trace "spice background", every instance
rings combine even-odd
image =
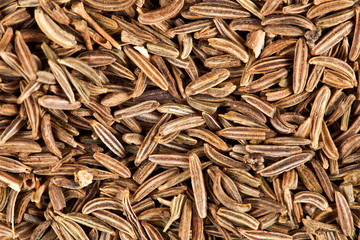
[[[360,89],[359,85],[360,25],[360,4],[356,0],[82,0],[0,0],[0,239],[87,240],[215,240],[220,239],[279,240],[304,239],[331,240],[360,239]]]

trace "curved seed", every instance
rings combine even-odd
[[[341,41],[345,37],[353,30],[354,25],[352,21],[347,21],[335,27],[321,38],[311,50],[312,54],[315,55],[319,55],[324,53]]]
[[[265,240],[269,239],[276,240],[292,240],[293,238],[293,237],[287,234],[276,232],[265,231],[259,230],[243,230],[238,228],[241,234],[243,235],[250,240]]]
[[[318,57],[314,57],[309,60],[309,64],[318,65],[326,67],[331,69],[335,71],[337,71],[341,73],[347,77],[353,82],[356,82],[356,79],[354,71],[348,64],[341,60],[333,57],[319,56]]]
[[[105,11],[119,11],[127,9],[131,7],[135,2],[135,0],[84,0],[84,3],[89,6],[94,8],[97,9]]]
[[[294,198],[294,202],[297,203],[308,203],[314,205],[323,211],[331,211],[331,209],[325,197],[319,193],[307,191],[302,191],[300,192],[295,194]]]
[[[91,119],[90,124],[94,131],[106,146],[118,156],[122,158],[124,158],[126,154],[125,155],[125,151],[122,145],[116,137],[105,127],[100,123],[94,120],[92,120]]]
[[[244,46],[239,44],[240,43],[237,44],[229,40],[222,38],[210,38],[209,40],[208,38],[209,45],[218,50],[223,51],[232,55],[238,58],[245,63],[247,63],[249,59],[249,56]]]
[[[143,114],[149,113],[155,111],[156,109],[160,104],[159,102],[155,101],[146,101],[130,107],[115,111],[114,114],[115,118],[120,119],[129,118],[137,116]]]
[[[317,5],[315,5],[308,10],[306,16],[307,18],[312,19],[318,16],[324,15],[329,13],[330,12],[341,10],[349,7],[353,5],[355,3],[354,2],[347,0],[342,0],[334,2],[334,1],[325,2],[321,4]]]
[[[350,61],[354,61],[359,57],[360,53],[360,36],[359,38],[360,32],[360,8],[358,4],[355,8],[356,19],[355,20],[354,34],[350,50],[349,51],[349,59]]]
[[[149,60],[133,48],[130,46],[124,46],[124,51],[127,56],[146,74],[149,79],[150,79],[158,86],[163,90],[168,90],[168,86],[169,84],[166,79],[154,65],[149,62]]]
[[[300,15],[269,15],[271,16],[266,16],[264,20],[262,20],[261,25],[269,25],[273,24],[278,25],[285,24],[289,24],[304,28],[306,28],[313,31],[316,30],[316,26],[307,18],[304,17]]]
[[[106,210],[97,210],[90,213],[93,215],[97,218],[112,226],[117,229],[126,233],[132,237],[133,238],[137,237],[134,231],[133,228],[130,223],[121,217],[119,215]]]
[[[126,178],[130,178],[131,177],[131,173],[129,169],[121,162],[105,154],[101,153],[94,153],[93,157],[100,163],[106,167],[106,168],[112,172],[117,174],[122,177]]]
[[[187,135],[191,136],[189,137],[194,137],[199,138],[204,141],[223,151],[227,151],[228,149],[228,147],[226,143],[214,133],[206,129],[200,128],[196,128],[198,129],[190,129],[186,130]]]
[[[293,69],[293,90],[294,94],[298,94],[304,91],[305,88],[308,75],[309,68],[308,59],[308,48],[304,38],[300,38],[297,42],[295,48],[294,64]]]
[[[339,223],[343,232],[346,236],[350,236],[353,234],[354,230],[354,226],[352,214],[348,203],[346,199],[340,192],[336,191],[335,192],[335,201],[337,209],[338,219],[339,217]]]
[[[224,218],[238,226],[244,226],[248,227],[252,229],[258,229],[259,225],[260,225],[259,221],[250,215],[245,213],[238,212],[221,207],[217,212],[217,216],[218,215]]]
[[[197,155],[193,153],[189,156],[189,161],[191,180],[192,189],[194,193],[195,203],[196,208],[200,218],[205,218],[207,214],[207,194],[206,192],[204,179],[200,160]]]
[[[184,5],[184,0],[173,0],[170,4],[163,8],[152,11],[147,12],[142,14],[138,17],[138,21],[143,24],[155,24],[169,19],[175,16],[180,12]]]
[[[41,123],[41,129],[42,137],[47,147],[52,153],[60,158],[62,158],[62,154],[58,147],[56,145],[54,137],[52,132],[51,123],[51,115],[47,113],[43,116]]]
[[[251,208],[251,204],[245,204],[239,203],[228,196],[223,189],[221,185],[221,175],[218,169],[215,174],[215,178],[213,184],[213,188],[214,194],[216,197],[220,202],[222,204],[226,207],[234,211],[242,213],[245,212],[249,211]]]
[[[198,127],[204,124],[205,124],[205,120],[200,116],[184,116],[186,117],[181,117],[170,121],[162,125],[159,129],[160,134],[163,135],[167,135],[174,132],[193,128]]]
[[[294,155],[281,160],[257,172],[261,175],[265,177],[269,177],[281,174],[282,173],[288,171],[301,165],[309,161],[314,157],[314,153],[313,152],[309,153],[304,153],[296,154]]]
[[[97,198],[93,199],[85,204],[82,209],[82,213],[84,214],[88,214],[99,210],[122,210],[123,208],[121,202],[118,200],[111,198],[99,197],[101,198]]]
[[[179,170],[176,168],[172,168],[158,174],[144,182],[135,192],[133,196],[134,201],[139,201],[141,200],[167,181],[171,177],[178,173]]]
[[[342,23],[347,21],[354,17],[356,15],[356,11],[353,9],[346,9],[341,11],[333,13],[334,14],[327,15],[323,17],[316,19],[315,24],[317,26],[321,28],[327,28],[334,27],[341,24]],[[351,55],[349,51],[349,58],[350,59],[353,61],[353,60],[350,56],[352,56],[353,52]],[[355,27],[355,32],[356,30],[356,25]]]
[[[70,48],[74,47],[77,43],[75,36],[65,31],[50,18],[42,9],[38,8],[34,11],[35,20],[39,27],[46,36],[53,41],[61,46],[65,48]]]
[[[74,221],[80,224],[91,228],[96,229],[100,231],[109,233],[113,235],[115,234],[115,231],[111,228],[105,223],[99,220],[98,218],[90,216],[85,214],[74,212],[72,212],[67,214],[57,211],[54,212],[58,214],[62,217],[69,220]]]
[[[62,64],[66,66],[74,69],[80,72],[94,82],[97,86],[102,87],[103,85],[103,81],[98,73],[91,67],[82,61],[78,59],[70,57],[63,59],[58,59],[58,63]]]

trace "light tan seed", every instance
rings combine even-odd
[[[314,205],[320,209],[324,211],[331,211],[331,209],[325,197],[319,193],[307,191],[303,191],[296,193],[294,197],[294,202],[297,203],[306,203]]]
[[[314,101],[314,103],[311,111],[310,116],[313,119],[311,132],[310,133],[310,137],[312,141],[312,142],[311,146],[315,149],[319,148],[318,147],[318,144],[321,131],[321,125],[323,120],[326,107],[327,104],[331,93],[329,88],[325,86],[323,86],[318,93]]]
[[[118,156],[122,158],[125,157],[125,151],[122,145],[116,137],[104,126],[100,123],[94,120],[92,120],[91,119],[90,124],[94,131],[105,145],[113,152]]]
[[[135,116],[147,113],[153,112],[160,104],[159,102],[155,101],[146,101],[141,103],[140,103],[131,107],[130,107],[115,111],[114,114],[115,118],[120,119],[135,117]]]
[[[172,114],[164,114],[161,119],[159,119],[157,123],[153,126],[145,137],[145,138],[140,147],[136,155],[135,161],[135,165],[137,166],[147,158],[154,150],[157,145],[157,141],[156,143],[155,138],[159,133],[159,128],[170,119],[171,115]]]
[[[353,219],[349,205],[346,199],[340,192],[336,191],[335,192],[335,199],[338,217],[339,219],[339,223],[343,232],[346,236],[350,236],[353,234],[354,228]]]
[[[149,52],[150,53],[164,57],[175,58],[177,58],[179,55],[179,51],[174,47],[166,44],[160,43],[156,44],[152,43],[147,43],[146,46]]]
[[[321,3],[322,4],[312,6],[308,11],[306,15],[308,17],[306,18],[312,19],[318,16],[324,15],[329,13],[335,11],[341,10],[349,7],[353,5],[354,3],[351,1],[346,0],[342,0],[337,2],[332,1]]]
[[[189,157],[188,155],[178,154],[153,154],[149,155],[149,161],[162,166],[170,167],[174,167],[189,168]]]
[[[273,145],[246,145],[246,151],[250,153],[258,153],[264,156],[273,157],[283,157],[290,156],[292,155],[301,153],[302,151],[301,147],[297,146],[293,146],[279,145],[281,146]]]
[[[77,43],[75,36],[65,31],[50,18],[42,9],[38,8],[37,8],[34,13],[35,19],[39,27],[46,36],[53,41],[61,46],[65,48],[70,48],[74,47]]]
[[[25,42],[22,35],[20,31],[16,31],[15,36],[15,52],[16,52],[19,59],[24,70],[27,74],[28,75],[30,80],[35,80],[36,78],[36,64],[32,55],[29,48]]]
[[[124,219],[118,215],[106,210],[97,210],[90,213],[99,219],[110,225],[117,229],[126,233],[132,237],[136,237],[135,233],[132,227],[129,222]]]
[[[338,43],[352,31],[354,25],[352,21],[347,21],[335,27],[321,38],[315,45],[311,50],[312,54],[315,55],[319,55],[324,53],[330,49],[332,47]]]
[[[243,45],[237,44],[229,40],[221,38],[209,38],[208,41],[210,45],[211,46],[216,49],[223,51],[232,55],[238,58],[245,63],[248,62],[249,58],[249,56],[245,49],[245,48]]]
[[[274,12],[278,7],[281,3],[281,1],[280,0],[277,0],[273,1],[266,1],[264,5],[262,7],[260,11],[264,16],[268,15]]]
[[[64,59],[59,59],[58,62],[59,63],[69,67],[75,69],[80,72],[94,82],[97,86],[102,87],[103,82],[99,74],[91,67],[84,62],[76,58],[69,57]]]
[[[340,25],[340,24],[349,20],[355,16],[355,10],[353,9],[345,9],[323,17],[316,19],[315,24],[317,26],[323,28],[336,27],[334,26]]]
[[[248,12],[238,9],[233,8],[229,6],[223,6],[215,4],[209,3],[199,3],[190,7],[189,9],[191,13],[197,14],[201,16],[213,18],[233,19],[238,18],[246,17],[250,17],[250,15]]]
[[[131,177],[131,173],[129,169],[122,163],[116,159],[113,158],[105,154],[99,153],[94,153],[93,157],[100,163],[106,167],[106,168],[112,172],[117,174],[122,177],[127,178]]]
[[[267,25],[264,29],[264,31],[268,34],[278,35],[290,37],[296,37],[303,36],[305,33],[303,29],[299,27],[290,25],[283,24],[281,25],[276,25],[272,24],[274,25]]]
[[[251,240],[263,240],[267,239],[280,240],[289,240],[293,239],[293,237],[287,234],[276,232],[265,231],[259,230],[245,230],[239,229],[241,234],[245,236],[247,238]]]
[[[276,107],[269,103],[264,101],[253,95],[242,95],[242,98],[248,103],[259,110],[266,115],[272,118],[275,115]]]
[[[114,230],[113,230],[105,223],[96,218],[85,214],[74,212],[66,214],[56,211],[54,212],[56,213],[62,217],[76,222],[82,225],[95,229],[105,232],[107,232],[113,235],[115,234]]]
[[[343,74],[340,73],[329,69],[325,69],[323,75],[322,82],[332,87],[344,89],[351,88],[355,87],[354,86],[353,82],[349,79],[348,78],[344,78]]]
[[[176,168],[173,168],[166,170],[155,176],[149,179],[145,182],[137,189],[133,195],[133,199],[136,201],[140,201],[141,200],[157,188],[163,184],[171,177],[177,173],[178,173],[178,169]]]
[[[304,91],[308,75],[308,71],[309,67],[308,62],[308,48],[306,43],[304,39],[300,38],[297,42],[295,48],[294,64],[293,69],[293,90],[294,94],[298,94]]]
[[[189,162],[191,179],[192,189],[194,193],[195,201],[195,205],[200,217],[204,219],[207,215],[207,194],[206,192],[204,179],[202,171],[201,164],[200,160],[196,154],[191,154],[189,158]]]
[[[314,169],[321,186],[330,201],[334,201],[334,190],[329,178],[329,177],[326,172],[322,165],[316,160],[315,159],[311,161],[311,164]]]
[[[305,163],[309,161],[314,157],[314,152],[309,152],[311,153],[304,153],[296,154],[292,156],[288,157],[277,162],[257,172],[262,176],[267,177],[274,176],[284,172],[288,171]]]
[[[131,7],[135,2],[135,0],[91,0],[84,0],[85,4],[97,9],[105,11],[117,11],[124,10]]]
[[[191,232],[191,227],[193,211],[192,204],[191,200],[187,199],[186,200],[182,209],[181,217],[180,221],[179,230],[179,235],[180,239],[189,240],[190,240]]]
[[[256,61],[251,65],[247,71],[248,73],[252,74],[256,74],[269,73],[291,65],[292,61],[289,59],[285,58],[281,56],[274,56],[272,57],[265,57],[261,59]]]
[[[104,210],[120,210],[122,209],[122,205],[119,200],[110,198],[101,197],[99,198],[95,198],[92,200],[88,202],[83,206],[82,211],[83,214],[87,214],[91,213],[95,211]]]
[[[206,121],[200,116],[184,116],[186,117],[181,117],[170,121],[162,125],[159,129],[160,134],[163,135],[167,135],[174,132],[189,129],[203,125]]]
[[[76,101],[75,98],[73,91],[64,71],[62,70],[60,66],[50,59],[49,58],[48,63],[53,73],[55,78],[67,96],[70,102],[73,103]]]
[[[249,211],[251,208],[251,204],[243,204],[236,201],[228,196],[223,189],[221,185],[221,175],[219,171],[216,171],[215,176],[215,178],[213,184],[213,188],[214,194],[221,204],[222,204],[226,207],[232,210],[240,213]]]
[[[265,17],[265,19],[260,23],[263,25],[269,25],[273,24],[277,25],[286,24],[294,25],[299,27],[306,28],[312,31],[316,30],[316,26],[307,18],[304,17],[300,15],[272,15]]]
[[[265,140],[267,133],[266,135],[267,130],[265,128],[251,127],[229,127],[224,129],[217,132],[217,134],[223,137],[236,140]]]
[[[168,83],[165,77],[161,74],[157,68],[149,62],[149,60],[133,48],[130,46],[125,46],[124,49],[125,54],[145,73],[147,77],[163,90],[167,90],[168,88]]]
[[[250,215],[246,213],[236,212],[222,207],[218,209],[217,214],[218,215],[226,219],[234,224],[238,226],[244,226],[248,227],[252,229],[258,229],[260,223],[255,218]]]

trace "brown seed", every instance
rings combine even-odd
[[[343,195],[339,192],[335,190],[335,200],[339,219],[339,223],[343,232],[346,236],[349,236],[353,234],[354,229],[353,218],[347,201]]]
[[[112,133],[105,127],[100,123],[94,120],[91,120],[90,123],[91,127],[95,130],[94,131],[98,136],[104,143],[106,145],[117,155],[122,158],[125,157],[125,153],[124,149],[122,145]]]
[[[168,178],[178,173],[178,169],[177,168],[173,168],[165,171],[149,179],[140,186],[136,191],[133,196],[134,201],[139,201],[145,197],[168,180]]]
[[[249,58],[244,46],[230,41],[230,40],[219,38],[212,38],[208,39],[210,46],[221,51],[223,51],[232,55],[238,58],[245,63],[248,62]]]
[[[50,18],[42,9],[38,8],[34,11],[35,19],[39,27],[45,35],[53,41],[62,46],[65,48],[69,48],[74,47],[77,43],[75,36],[65,31]]]
[[[135,1],[133,0],[108,0],[104,1],[94,0],[85,0],[84,3],[96,9],[98,9],[106,11],[117,11],[124,10],[130,7],[134,4]]]
[[[122,177],[127,178],[131,177],[131,173],[130,171],[124,164],[117,160],[105,154],[99,153],[95,153],[93,156],[95,159],[111,171],[117,174]]]
[[[345,0],[341,0],[341,2],[337,2],[337,3],[331,1],[322,3],[322,4],[315,5],[308,10],[307,15],[306,13],[307,18],[311,19],[316,17],[319,16],[324,15],[330,12],[339,10],[347,8],[353,5],[353,2]]]
[[[324,53],[332,47],[339,42],[350,33],[353,28],[353,22],[349,21],[348,21],[339,25],[334,28],[321,38],[311,50],[314,56],[315,55],[319,55]]]
[[[125,53],[147,76],[150,79],[163,90],[167,90],[168,88],[168,83],[164,76],[160,73],[158,69],[153,66],[144,56],[130,46],[125,46],[124,49]]]
[[[304,39],[300,38],[296,44],[295,49],[294,63],[293,72],[293,90],[294,94],[298,94],[304,91],[308,74],[308,50],[307,45]]]
[[[144,13],[138,17],[139,22],[143,24],[155,24],[166,20],[171,18],[175,16],[180,12],[183,7],[184,3],[184,0],[175,0],[177,1],[172,1],[172,3],[161,9],[156,10],[145,13]]]
[[[251,208],[251,204],[245,204],[239,203],[228,196],[222,188],[221,183],[221,177],[220,172],[217,171],[215,174],[215,179],[213,184],[213,188],[214,194],[217,198],[221,204],[230,209],[237,212],[246,212],[250,210]]]
[[[320,209],[324,211],[328,211],[331,209],[325,197],[318,193],[307,191],[301,191],[303,192],[296,193],[294,197],[294,202],[297,203],[307,203],[312,204],[316,206]]]
[[[224,69],[214,69],[214,70],[202,76],[196,80],[192,82],[186,87],[185,92],[188,96],[197,94],[217,85],[225,80],[230,76],[230,72],[228,70]]]
[[[232,222],[236,225],[245,226],[249,227],[252,229],[258,229],[259,225],[259,222],[254,218],[250,215],[245,213],[236,212],[225,208],[219,208],[219,210],[217,212],[218,215]]]
[[[147,101],[142,103],[141,103],[131,107],[115,111],[114,114],[117,119],[121,119],[128,118],[147,113],[154,111],[160,104],[158,102],[154,101]]]
[[[296,167],[309,161],[314,157],[314,152],[309,152],[311,153],[304,153],[296,154],[294,155],[281,160],[257,172],[263,176],[268,177],[277,175],[286,171],[288,171]]]
[[[199,214],[200,218],[205,218],[207,214],[207,196],[205,188],[205,184],[201,166],[200,160],[196,154],[191,154],[189,158],[189,162],[191,179],[192,188],[194,193],[195,201],[196,208]]]

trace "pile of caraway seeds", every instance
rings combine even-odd
[[[360,8],[358,0],[79,0],[0,0],[0,239],[85,240],[213,240],[224,239],[275,240],[354,240],[359,239],[360,217]]]

